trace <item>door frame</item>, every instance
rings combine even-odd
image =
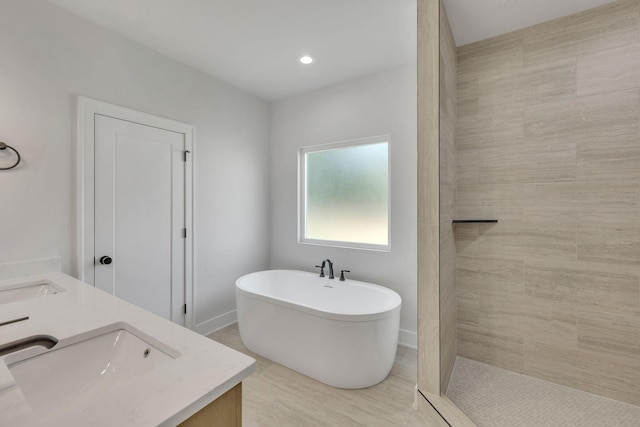
[[[78,258],[76,276],[85,283],[95,286],[94,235],[95,228],[94,219],[95,187],[94,177],[95,165],[94,153],[95,143],[95,114],[184,134],[185,149],[190,152],[185,163],[185,225],[186,229],[184,271],[185,278],[184,300],[188,310],[185,316],[185,327],[193,329],[194,322],[194,287],[193,278],[194,266],[193,262],[194,244],[193,198],[194,176],[194,164],[193,160],[195,140],[195,129],[192,125],[92,99],[78,95],[77,100],[76,166],[77,190],[77,254]]]

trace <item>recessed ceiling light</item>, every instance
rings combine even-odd
[[[315,58],[313,56],[307,55],[303,55],[298,58],[298,60],[301,64],[305,65],[309,65],[315,62]]]

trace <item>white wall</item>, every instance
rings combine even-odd
[[[235,309],[234,282],[240,274],[267,268],[269,256],[269,169],[269,105],[250,95],[44,2],[36,0],[0,0],[0,140],[18,148],[25,160],[19,169],[0,173],[0,263],[40,258],[61,257],[64,272],[75,272],[75,222],[75,97],[81,95],[189,123],[196,127],[195,172],[195,225],[196,229],[195,270],[196,321],[203,332],[220,325],[214,319]]]
[[[323,89],[309,94],[281,101],[272,105],[271,130],[271,267],[315,271],[314,266],[327,257],[334,261],[336,270],[349,269],[351,278],[387,286],[399,293],[403,301],[401,320],[401,340],[411,345],[417,326],[417,216],[417,171],[416,166],[417,136],[416,64],[412,64]],[[390,153],[391,161],[391,253],[299,244],[297,234],[297,169],[298,149],[303,146],[335,142],[385,134],[391,135]]]

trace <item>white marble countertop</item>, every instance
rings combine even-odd
[[[174,350],[180,356],[117,386],[82,407],[65,411],[63,419],[40,419],[30,408],[18,385],[8,383],[2,384],[2,376],[7,374],[6,360],[10,355],[0,358],[0,425],[23,426],[79,425],[86,426],[173,426],[185,420],[249,376],[255,369],[255,360],[225,346],[83,283],[63,273],[51,273],[0,281],[0,290],[27,282],[46,281],[66,291],[53,295],[14,302],[0,305],[0,323],[25,316],[30,319],[0,327],[0,346],[28,336],[37,335],[49,335],[58,339],[58,343],[51,351],[63,346],[73,337],[91,330],[123,322]]]

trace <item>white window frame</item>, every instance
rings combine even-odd
[[[376,136],[325,144],[303,147],[299,149],[298,158],[298,243],[325,246],[387,252],[391,252],[391,139],[389,135]],[[325,151],[355,146],[379,144],[380,143],[387,143],[387,206],[388,210],[387,215],[387,244],[383,245],[344,241],[312,239],[306,238],[306,153],[313,152]]]

